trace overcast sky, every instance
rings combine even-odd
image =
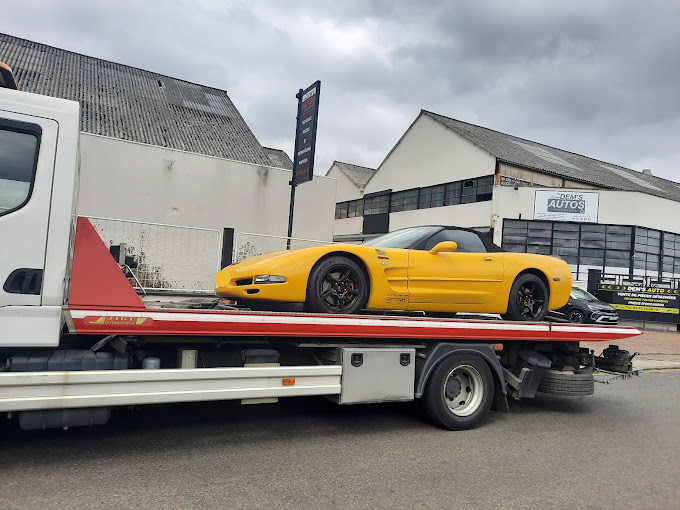
[[[316,0],[312,1],[122,0],[111,2],[88,0],[24,0],[5,4],[0,21],[0,31],[50,45],[226,90],[262,145],[283,148],[292,157],[296,109],[295,93],[318,79],[322,81],[315,173],[325,174],[334,159],[376,168],[422,109],[635,169],[651,168],[653,174],[680,182],[680,1],[567,0],[447,1]]]

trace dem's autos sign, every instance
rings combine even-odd
[[[566,191],[546,190],[536,190],[535,194],[534,215],[534,220],[574,221],[572,222],[597,222],[599,201],[599,193],[595,192]]]

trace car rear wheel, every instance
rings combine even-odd
[[[541,279],[533,274],[527,273],[519,276],[512,285],[510,293],[507,312],[501,316],[506,320],[525,321],[539,321],[543,320],[547,312],[547,306],[549,299],[549,292]]]
[[[368,283],[366,275],[356,262],[344,256],[334,256],[319,262],[312,270],[309,277],[305,304],[307,309],[312,312],[349,314],[357,312],[363,308],[368,298]]]
[[[572,323],[582,324],[586,322],[585,314],[582,310],[576,309],[572,309],[568,312],[567,317],[568,321]]]

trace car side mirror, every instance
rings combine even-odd
[[[429,251],[430,254],[435,255],[441,252],[452,252],[456,251],[458,246],[456,242],[450,241],[445,241],[437,244],[432,248]]]

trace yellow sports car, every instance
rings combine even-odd
[[[347,244],[329,244],[303,249],[272,253],[247,259],[227,267],[216,274],[216,294],[239,300],[253,300],[304,303],[306,311],[349,314],[364,309],[397,310],[413,310],[442,313],[462,312],[497,313],[510,320],[542,320],[548,309],[558,309],[567,303],[572,285],[571,273],[567,264],[559,258],[535,254],[505,252],[477,232],[461,228],[437,226],[424,226],[397,230],[359,245]]]

